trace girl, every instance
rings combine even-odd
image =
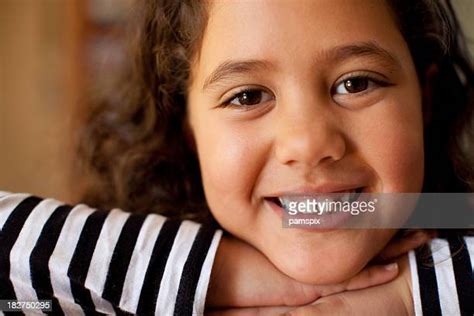
[[[300,282],[322,284],[341,282],[353,276],[380,252],[395,235],[395,230],[335,230],[324,232],[282,229],[280,216],[281,208],[275,200],[282,196],[346,191],[381,192],[469,192],[472,179],[470,158],[460,139],[471,129],[472,111],[471,98],[472,72],[463,52],[452,10],[435,1],[356,1],[233,1],[189,2],[145,1],[139,18],[135,65],[126,79],[128,84],[94,110],[84,131],[82,151],[98,177],[84,199],[91,204],[160,213],[168,216],[211,222],[258,249],[283,273]],[[128,300],[108,289],[104,275],[96,292],[122,308]],[[78,284],[90,285],[94,275],[77,263],[68,275],[77,276]],[[194,234],[206,240],[204,250],[196,246],[198,254],[216,248],[217,239],[208,233],[198,233]],[[460,287],[458,310],[469,314],[469,298]],[[389,293],[400,296],[410,312],[413,308],[405,295],[410,288],[397,288]],[[157,306],[177,297],[154,293]],[[174,287],[180,295],[190,285],[177,283]],[[87,305],[73,292],[74,299],[83,306],[94,306],[90,299]],[[211,256],[200,258],[200,266],[213,260]],[[417,271],[416,261],[411,260],[411,272]],[[375,288],[363,294],[374,298]],[[165,312],[178,313],[175,304]],[[429,304],[422,293],[424,306],[444,306]],[[417,301],[418,294],[414,293],[416,311],[420,312]],[[178,276],[192,263],[178,269]],[[448,124],[440,124],[440,118],[448,118]],[[177,228],[170,225],[165,228],[176,233]],[[466,273],[467,289],[473,289]],[[470,265],[465,252],[462,259]]]

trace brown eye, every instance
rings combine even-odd
[[[363,91],[367,89],[368,85],[368,79],[366,78],[353,78],[355,79],[350,79],[345,81],[344,83],[346,90],[350,92],[351,93],[355,93]]]
[[[336,93],[340,94],[357,93],[367,90],[369,86],[369,78],[363,77],[353,77],[355,78],[350,78],[345,80],[340,84],[336,87]]]
[[[231,99],[229,103],[230,105],[243,106],[249,106],[256,105],[269,100],[272,98],[270,94],[260,90],[247,90],[242,92],[241,92],[236,95]]]

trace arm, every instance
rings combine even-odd
[[[72,314],[93,311],[112,313],[118,309],[132,313],[147,311],[165,315],[177,312],[202,314],[211,270],[221,233],[189,221],[175,222],[158,215],[138,215],[126,213],[119,210],[103,211],[93,209],[83,205],[72,207],[51,199],[42,199],[23,194],[0,194],[0,299],[22,300],[52,299],[54,311]]]

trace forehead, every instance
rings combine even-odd
[[[392,12],[384,0],[215,0],[210,3],[208,24],[203,39],[199,60],[199,72],[208,73],[225,60],[265,60],[284,67],[296,62],[310,60],[316,62],[329,58],[328,54],[334,47],[348,45],[359,42],[371,42],[390,51],[400,51],[400,46],[405,49],[405,43],[396,25]],[[402,59],[408,56],[397,56]]]

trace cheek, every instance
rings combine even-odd
[[[373,120],[363,127],[360,132],[359,145],[366,161],[374,170],[379,178],[379,183],[381,187],[376,188],[382,192],[420,192],[422,187],[423,177],[424,152],[423,149],[423,128],[420,102],[414,101],[401,104],[397,102],[388,103],[378,109],[371,118]]]
[[[214,123],[212,128],[194,130],[196,139],[204,189],[207,201],[213,215],[221,225],[232,233],[246,224],[250,225],[254,219],[255,213],[251,211],[251,201],[252,191],[258,178],[260,166],[264,158],[263,147],[256,136],[241,135],[244,129],[232,129],[232,124],[219,124]]]

